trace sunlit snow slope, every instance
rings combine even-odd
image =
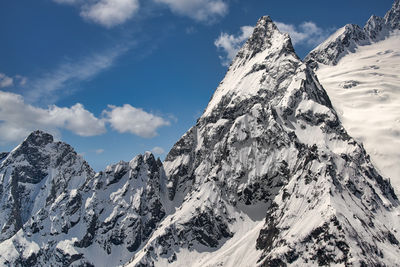
[[[321,65],[317,72],[317,76],[327,91],[332,102],[350,135],[362,141],[372,160],[384,176],[389,177],[396,189],[400,192],[400,63],[400,31],[396,31],[385,40],[368,45],[358,47],[355,53],[350,53],[344,57],[334,66]]]

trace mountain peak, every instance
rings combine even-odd
[[[37,131],[33,131],[25,140],[24,143],[28,143],[33,145],[36,146],[44,146],[48,144],[53,142],[54,140],[53,136],[50,134],[40,130],[35,130]]]
[[[258,21],[254,29],[252,34],[239,52],[233,62],[239,61],[238,58],[241,59],[245,58],[247,60],[251,59],[257,54],[273,47],[280,47],[285,50],[287,49],[294,53],[294,50],[290,38],[288,34],[281,33],[275,24],[269,16],[262,16]]]
[[[220,84],[213,96],[201,118],[216,118],[229,105],[257,96],[260,91],[272,90],[271,88],[279,84],[284,80],[288,81],[287,77],[276,78],[281,75],[286,76],[292,76],[299,65],[301,65],[301,61],[295,53],[291,40],[288,34],[280,32],[278,28],[269,16],[263,16],[258,21],[252,34],[234,58],[224,79]],[[283,65],[287,70],[284,74],[281,71]]]

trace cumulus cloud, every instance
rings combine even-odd
[[[25,103],[22,96],[14,93],[0,91],[0,143],[6,143],[19,141],[25,137],[32,131],[36,129],[42,129],[56,134],[61,129],[65,129],[81,136],[92,136],[104,133],[106,130],[104,121],[96,117],[91,113],[85,109],[83,105],[78,103],[69,108],[52,105],[47,108],[40,108]]]
[[[186,16],[191,18],[197,21],[208,22],[218,17],[224,16],[228,11],[228,5],[224,1],[220,0],[153,0],[156,2],[161,3],[166,5],[176,14]]]
[[[19,75],[15,75],[14,77],[10,77],[3,73],[0,73],[0,88],[11,87],[16,85],[23,86],[26,84],[27,80],[27,78],[23,76]]]
[[[142,137],[149,138],[153,137],[157,135],[157,130],[159,127],[166,126],[170,125],[170,122],[166,120],[161,117],[146,112],[140,108],[136,108],[128,104],[126,104],[120,107],[109,105],[109,110],[102,111],[107,122],[110,123],[112,128],[121,133],[131,133]]]
[[[106,27],[110,28],[125,22],[135,15],[139,8],[139,0],[94,0],[90,1],[76,0],[52,0],[55,2],[62,4],[69,4],[78,6],[80,10],[80,16],[88,20]]]
[[[150,151],[156,155],[161,155],[165,153],[165,150],[162,148],[157,146],[155,147]]]
[[[0,91],[0,144],[5,144],[19,142],[34,130],[38,129],[47,131],[58,136],[61,130],[66,130],[80,136],[93,136],[105,133],[107,124],[120,133],[131,133],[146,138],[150,138],[157,135],[157,129],[161,127],[170,125],[169,121],[140,109],[127,104],[120,107],[109,105],[107,109],[103,110],[102,117],[98,118],[84,107],[82,104],[78,103],[70,107],[60,107],[55,105],[51,105],[46,108],[39,107],[25,103],[23,96],[9,92]],[[94,151],[98,154],[104,153],[104,149],[98,149]],[[155,154],[162,154],[161,150],[155,148]]]
[[[304,22],[297,26],[291,24],[287,24],[280,22],[276,22],[278,29],[282,32],[288,33],[290,36],[293,44],[304,44],[310,46],[314,46],[320,44],[324,40],[332,33],[331,29],[323,29],[319,27],[313,22]]]
[[[112,66],[117,58],[129,49],[126,47],[116,47],[118,48],[111,49],[101,53],[91,55],[75,62],[65,62],[61,64],[52,71],[41,77],[34,78],[30,80],[30,87],[24,95],[28,102],[38,102],[39,100],[43,101],[54,102],[63,94],[61,93],[67,94],[71,88],[75,88],[75,86],[70,86],[83,81],[90,80],[98,74]]]
[[[250,26],[243,26],[240,28],[240,32],[236,35],[223,32],[220,35],[215,41],[214,43],[216,47],[223,50],[226,55],[224,56],[220,56],[221,61],[223,66],[229,66],[230,63],[237,53],[238,51],[246,40],[250,37],[253,31],[254,27]]]

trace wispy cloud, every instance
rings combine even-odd
[[[139,7],[139,0],[101,0],[91,4],[85,4],[81,7],[82,9],[80,14],[84,18],[109,28],[123,23],[129,19],[138,11]]]
[[[105,150],[103,149],[96,149],[95,152],[96,154],[100,154],[104,153]]]
[[[161,155],[165,153],[165,150],[161,147],[157,146],[155,147],[150,151],[156,155]]]
[[[219,17],[222,17],[226,15],[228,11],[228,5],[225,1],[219,0],[153,0],[156,2],[164,4],[168,6],[173,13],[189,17],[197,21],[208,22],[213,20]]]
[[[143,110],[139,108],[136,108],[128,104],[126,104],[120,107],[109,105],[109,110],[102,111],[107,122],[110,123],[112,128],[121,133],[129,133],[137,135],[145,138],[149,138],[153,137],[157,135],[157,130],[159,127],[166,126],[170,125],[170,122],[161,117],[154,115]]]
[[[57,134],[60,129],[68,130],[80,136],[92,136],[104,133],[106,130],[104,121],[96,117],[90,112],[85,109],[84,106],[78,103],[70,107],[60,107],[53,105],[46,108],[41,108],[25,103],[23,97],[20,95],[8,92],[0,91],[0,143],[6,143],[19,141],[28,135],[32,130],[41,129]]]
[[[15,75],[14,79],[15,79],[19,86],[25,86],[27,82],[27,77],[25,77],[21,75]]]
[[[319,44],[323,41],[332,33],[333,29],[324,29],[316,25],[314,22],[308,21],[309,22],[304,22],[297,26],[292,24],[287,24],[280,22],[275,23],[280,31],[284,32],[289,34],[294,45],[299,44],[310,46],[314,46]]]
[[[52,0],[55,2],[62,4],[66,4],[73,5],[77,6],[80,10],[80,15],[85,19],[92,22],[99,24],[108,28],[110,28],[125,22],[131,18],[136,14],[140,7],[139,0],[94,0],[90,1],[78,0]]]
[[[250,26],[242,26],[239,33],[235,35],[234,34],[230,34],[223,32],[220,35],[215,41],[214,43],[216,47],[223,50],[225,54],[224,56],[220,56],[221,61],[223,66],[229,66],[230,63],[237,53],[245,41],[249,38],[253,31],[254,27]]]
[[[116,59],[128,50],[128,46],[124,46],[108,50],[104,52],[91,55],[75,62],[65,62],[61,64],[52,71],[40,77],[32,78],[29,84],[29,88],[26,88],[24,95],[28,102],[33,103],[45,100],[46,103],[54,103],[58,98],[64,94],[67,94],[74,90],[79,82],[86,81],[91,79],[103,71],[104,71],[111,67],[115,63]]]
[[[52,0],[59,4],[72,5],[79,9],[80,16],[86,20],[100,25],[107,28],[111,28],[124,23],[139,14],[140,9],[142,15],[149,11],[148,7],[153,5],[145,5],[142,9],[139,0],[64,0]],[[166,6],[175,14],[188,17],[196,21],[208,23],[212,23],[218,18],[225,16],[228,12],[228,5],[226,0],[153,0],[149,2]]]

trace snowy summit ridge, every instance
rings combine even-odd
[[[368,45],[384,39],[390,34],[388,33],[400,29],[400,0],[395,0],[391,8],[383,18],[373,15],[372,15],[363,28],[355,24],[348,24],[338,30],[325,41],[314,49],[305,57],[304,61],[315,69],[318,67],[318,63],[326,65],[336,65],[342,57],[350,53],[354,53],[358,47]]]
[[[25,160],[26,154],[19,157],[16,153],[22,145],[11,153],[0,164],[0,177],[2,184],[0,189],[1,209],[11,214],[25,210],[29,211],[20,224],[12,222],[13,228],[7,227],[0,244],[0,265],[42,266],[224,266],[349,265],[364,266],[399,265],[399,201],[390,184],[375,169],[361,144],[348,135],[337,115],[326,92],[317,79],[311,67],[301,61],[295,53],[289,35],[281,33],[271,19],[266,16],[259,20],[252,35],[235,57],[225,77],[218,87],[204,113],[193,127],[178,140],[162,163],[151,154],[139,155],[129,162],[123,162],[110,166],[104,171],[94,174],[84,161],[72,151],[64,152],[63,145],[50,139],[38,151],[47,156],[49,164]],[[14,199],[15,188],[34,187],[35,209],[26,208],[20,203],[10,207],[7,200]],[[41,169],[40,187],[27,183],[24,172],[18,167],[26,165]],[[55,189],[57,196],[46,202],[46,198],[53,193]]]

